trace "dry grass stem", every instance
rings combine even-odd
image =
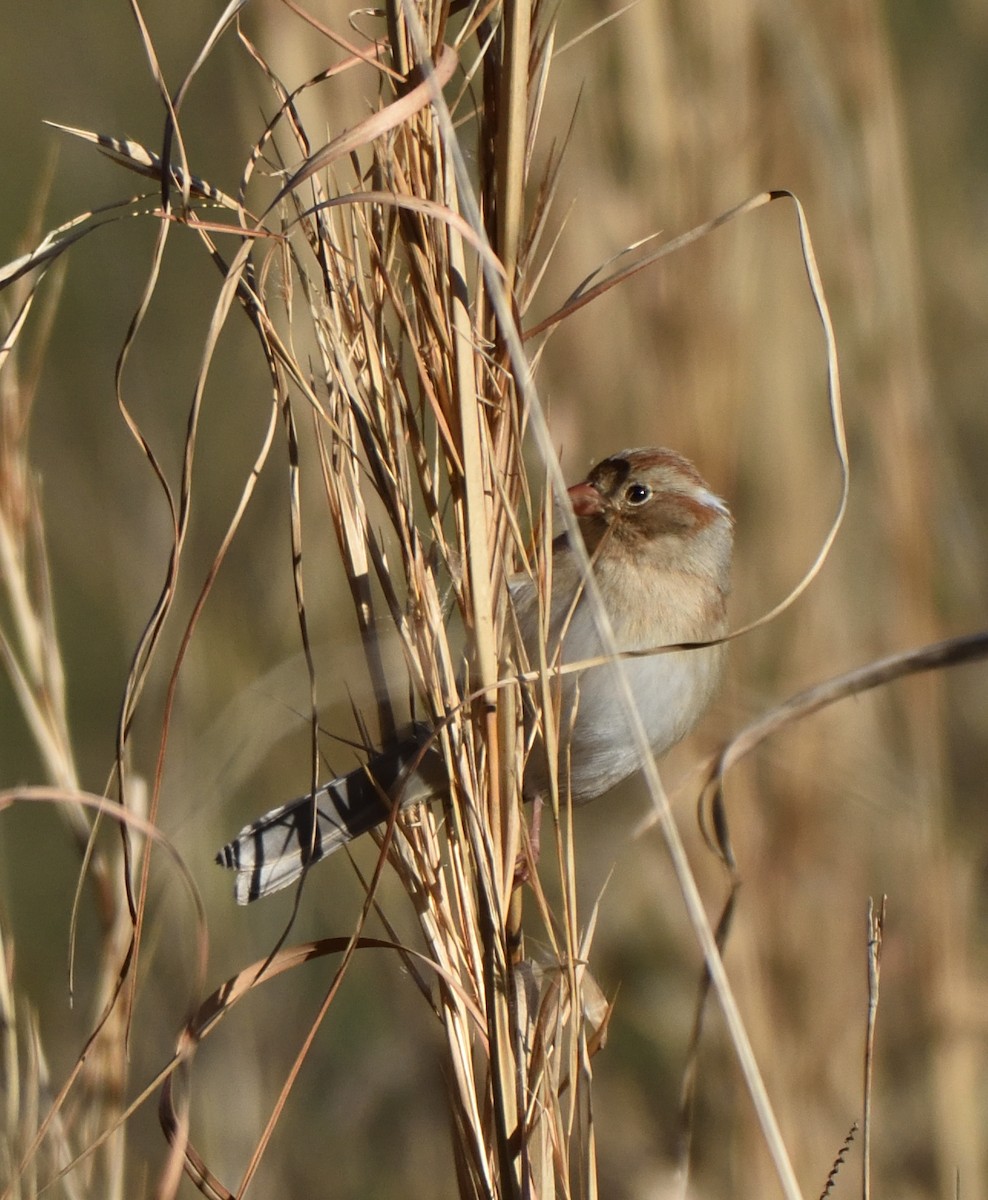
[[[906,200],[883,181],[901,179],[888,46],[872,8],[845,17],[857,40],[838,97],[816,46],[838,42],[836,15],[734,11],[716,24],[662,4],[580,16],[545,0],[463,6],[388,0],[383,11],[314,16],[293,0],[262,9],[230,0],[171,82],[172,47],[132,1],[139,51],[165,130],[153,143],[51,123],[148,189],[30,234],[0,274],[0,650],[17,765],[0,783],[0,814],[54,810],[68,835],[76,886],[57,887],[65,848],[39,825],[46,884],[32,932],[22,911],[0,912],[0,1198],[292,1194],[394,1190],[477,1199],[801,1192],[799,1178],[822,1178],[832,1195],[854,1131],[832,1159],[859,1099],[842,1030],[855,1002],[832,984],[852,899],[888,875],[928,918],[914,1017],[977,1029],[974,953],[979,871],[975,837],[959,849],[945,808],[944,668],[982,660],[987,636],[939,633],[931,531],[939,516],[926,429],[931,422]],[[560,667],[548,635],[554,538],[571,535],[607,652],[615,643],[564,487],[588,459],[633,443],[682,443],[739,513],[734,654],[740,679],[718,720],[720,748],[669,798],[616,652],[564,668],[570,673],[617,661],[614,703],[628,712],[662,849],[655,872],[644,843],[626,872],[611,817],[575,815],[568,801]],[[255,905],[242,925],[199,860],[229,821],[233,793],[260,790],[246,771],[268,757],[276,803],[400,744],[411,721],[427,804],[403,809],[316,877],[304,871],[290,906]],[[66,416],[39,430],[35,414],[47,360],[58,358],[63,257],[83,240],[110,247],[130,290],[118,328],[110,403],[87,397],[88,442]],[[94,495],[83,468],[114,492],[86,565],[128,611],[108,707],[78,701],[117,600],[63,600],[59,579]],[[944,1181],[947,1161],[987,1162],[978,1120],[953,1120],[951,1102],[982,1112],[962,1051],[929,1050],[928,1123],[938,1145],[909,1169]],[[872,1100],[914,1065],[874,1047],[885,903],[871,922],[863,1125],[863,1196],[872,1189]],[[540,840],[522,794],[533,718],[553,773]],[[30,995],[49,990],[64,914],[73,1005],[64,1034]],[[856,391],[876,392],[845,415],[825,274],[850,337]],[[64,456],[71,505],[50,505],[34,464],[50,439],[85,448]],[[224,96],[235,68],[253,91],[234,119],[200,124],[202,94]],[[535,581],[544,638],[528,658],[511,584]],[[764,191],[768,169],[813,194],[814,238],[836,265],[821,272],[802,201],[787,187]],[[245,688],[251,694],[215,754],[207,717]],[[433,1145],[428,1072],[444,1087],[451,1147]],[[694,92],[710,89],[709,153],[692,158]],[[820,202],[821,160],[845,165],[848,195]],[[854,475],[871,524],[849,505],[852,440],[868,449]],[[881,1151],[896,1137],[875,1138],[875,1177],[907,1178]],[[598,893],[588,902],[586,845],[600,842]],[[866,820],[892,794],[899,806],[878,837]],[[682,793],[700,803],[700,830],[678,819]],[[130,228],[153,232],[137,277]],[[950,736],[957,742],[981,706],[967,698]],[[900,954],[886,954],[886,987],[903,988]],[[718,921],[707,916],[725,867],[729,892]],[[561,68],[589,72],[580,105]],[[157,1091],[165,1145],[143,1110]],[[592,218],[569,200],[586,176]],[[663,224],[688,232],[655,240],[652,199]],[[790,896],[806,880],[811,896],[800,919]],[[860,147],[841,126],[845,108],[860,123]],[[94,646],[61,642],[58,621]],[[826,893],[838,866],[853,878]]]

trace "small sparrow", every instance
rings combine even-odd
[[[658,651],[665,646],[713,642],[725,635],[733,525],[729,511],[687,460],[666,448],[624,450],[604,460],[568,492],[619,652]],[[242,905],[293,883],[310,864],[389,818],[394,805],[412,806],[442,793],[446,780],[445,767],[429,725],[416,722],[396,742],[347,775],[254,821],[217,854],[216,862],[236,871],[235,898]],[[640,757],[610,664],[558,675],[559,791],[578,804],[594,799],[637,770]],[[548,670],[605,655],[578,561],[566,533],[552,543],[551,596],[543,602],[534,581],[527,577],[510,586],[516,617],[531,667],[538,667],[542,640]],[[684,737],[703,714],[720,680],[724,647],[719,644],[629,658],[622,662],[652,751],[660,756]],[[534,716],[529,721],[531,746],[524,777],[525,799],[536,799],[549,793],[550,768]]]

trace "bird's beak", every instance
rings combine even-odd
[[[605,505],[603,496],[590,482],[583,482],[568,488],[568,494],[575,513],[579,517],[587,517],[597,515],[603,512]]]

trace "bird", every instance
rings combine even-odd
[[[653,755],[660,756],[685,737],[704,713],[719,684],[723,666],[734,525],[727,504],[710,489],[692,463],[672,449],[654,447],[622,450],[602,460],[567,493],[611,627],[633,697]],[[550,676],[559,667],[605,658],[605,664],[556,673],[558,759],[551,763],[540,736],[533,688],[527,693],[529,745],[522,788],[526,800],[544,800],[556,775],[560,792],[576,805],[598,798],[640,768],[639,748],[605,649],[579,557],[567,532],[553,539],[549,595],[528,575],[509,582],[514,617],[530,664],[546,663]],[[216,862],[236,872],[235,901],[243,905],[294,883],[311,864],[390,818],[395,805],[410,807],[441,796],[449,778],[430,723],[417,720],[360,767],[250,823],[216,855]]]

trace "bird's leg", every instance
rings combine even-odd
[[[538,864],[540,858],[542,817],[544,806],[544,801],[542,795],[537,795],[533,801],[533,807],[531,825],[529,833],[529,860],[533,870]]]
[[[507,935],[509,956],[511,963],[517,963],[523,956],[523,946],[521,926],[523,886],[531,877],[537,866],[539,860],[543,799],[537,795],[533,803],[531,826],[528,835],[516,861],[507,924]]]
[[[530,879],[539,862],[540,850],[542,815],[544,804],[542,797],[537,795],[532,803],[533,807],[531,823],[525,843],[520,852],[516,861],[514,876],[514,889],[516,890]]]

